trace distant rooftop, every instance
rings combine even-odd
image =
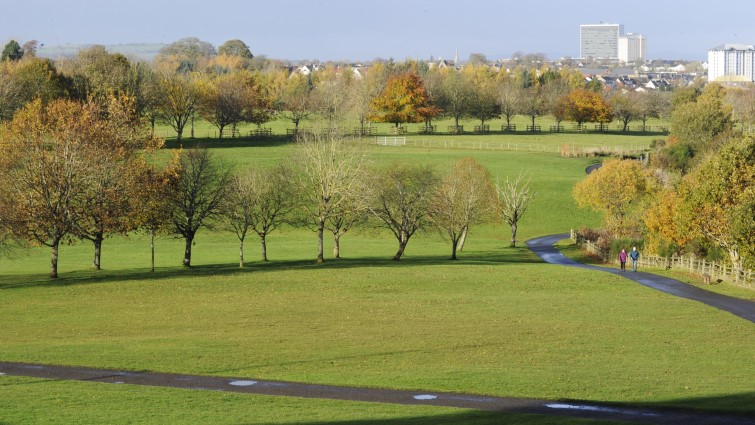
[[[728,44],[723,44],[715,47],[709,50],[719,51],[724,50],[755,50],[755,46],[751,45],[727,43]]]

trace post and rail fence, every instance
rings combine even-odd
[[[755,290],[755,273],[750,269],[738,268],[725,264],[697,258],[691,255],[685,256],[675,256],[665,257],[653,255],[647,255],[643,253],[638,261],[639,266],[656,268],[670,270],[668,269],[678,270],[701,276],[707,282],[720,280],[729,282],[735,285]],[[606,263],[614,263],[616,259],[609,258],[609,254],[593,242],[582,238],[573,228],[570,235],[572,240],[583,247],[586,251],[599,257]]]

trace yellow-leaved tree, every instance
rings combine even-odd
[[[654,179],[645,171],[639,161],[631,160],[609,159],[604,162],[601,167],[594,171],[574,187],[573,195],[579,206],[591,208],[603,214],[604,226],[616,237],[638,236],[641,232],[641,226],[640,215],[647,203],[649,196],[655,189]]]

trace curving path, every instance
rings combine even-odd
[[[615,274],[643,285],[671,295],[700,302],[728,312],[755,323],[755,302],[715,293],[672,279],[644,272],[622,272],[618,269],[582,264],[568,258],[562,254],[553,246],[557,242],[570,237],[570,234],[564,234],[552,235],[530,240],[526,242],[529,248],[545,261],[552,264],[589,269]]]

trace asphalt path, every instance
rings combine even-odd
[[[172,374],[144,371],[130,371],[7,362],[0,362],[0,387],[4,376],[20,376],[56,380],[72,380],[120,385],[137,385],[167,387],[191,390],[220,391],[275,396],[282,396],[413,405],[426,405],[461,408],[506,413],[553,415],[558,416],[644,424],[671,425],[755,425],[754,416],[694,412],[672,409],[656,409],[590,402],[509,398],[447,392],[397,390],[372,388],[361,388],[251,379],[247,377],[218,377],[195,375]]]
[[[698,287],[681,282],[677,280],[640,271],[636,272],[628,271],[623,272],[619,269],[582,264],[568,258],[562,254],[553,246],[556,242],[570,237],[570,234],[559,234],[534,239],[527,241],[528,247],[546,262],[558,265],[581,268],[611,273],[625,278],[640,284],[674,296],[694,300],[730,313],[755,323],[755,302],[748,300],[731,297],[704,290]]]

